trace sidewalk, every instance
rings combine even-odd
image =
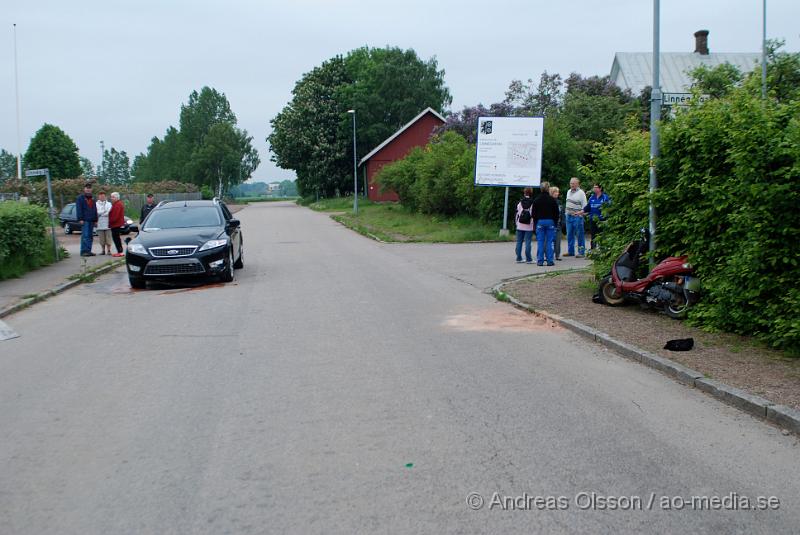
[[[105,255],[99,255],[92,257],[80,257],[80,234],[64,235],[63,231],[57,229],[57,238],[60,244],[70,253],[69,257],[56,263],[27,273],[20,278],[0,281],[0,310],[24,299],[44,292],[60,284],[68,281],[70,276],[82,273],[96,266],[118,259]],[[100,250],[95,240],[93,249],[96,253]]]

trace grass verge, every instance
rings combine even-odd
[[[326,199],[308,204],[309,209],[324,212],[338,212],[331,217],[351,229],[371,238],[389,242],[459,243],[481,241],[511,241],[514,236],[500,237],[497,226],[484,223],[474,218],[463,216],[452,217],[434,216],[413,212],[396,203],[374,203],[359,198],[359,212],[357,216],[352,214],[353,202],[352,197]]]

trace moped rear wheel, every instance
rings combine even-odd
[[[623,294],[614,284],[610,275],[601,280],[599,288],[599,292],[604,302],[610,306],[620,306],[624,304],[625,299]]]
[[[684,319],[686,316],[690,305],[682,293],[674,293],[672,298],[665,308],[667,315],[674,319]]]

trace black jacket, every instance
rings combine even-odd
[[[152,209],[157,205],[154,204],[152,205],[145,203],[141,210],[140,221],[140,223],[143,222]]]
[[[555,224],[559,219],[559,207],[557,201],[547,192],[538,195],[533,202],[532,212],[535,224],[538,224],[538,221],[544,219],[551,219]]]

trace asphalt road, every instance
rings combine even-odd
[[[800,448],[797,439],[665,377],[498,302],[481,291],[492,278],[493,263],[469,262],[497,245],[458,247],[463,262],[431,262],[431,248],[384,246],[352,233],[321,214],[287,204],[260,204],[240,211],[246,246],[245,266],[233,284],[130,292],[124,273],[119,271],[6,319],[22,337],[0,344],[0,534],[216,533],[797,533],[800,519]],[[775,496],[780,506],[772,511],[692,510],[691,496],[733,496]],[[592,508],[591,496],[633,497],[616,510]],[[548,497],[560,510],[538,510],[536,496]],[[482,508],[473,511],[466,501],[471,492],[483,496]],[[498,507],[504,496],[523,498]],[[664,511],[665,499],[677,508]]]

